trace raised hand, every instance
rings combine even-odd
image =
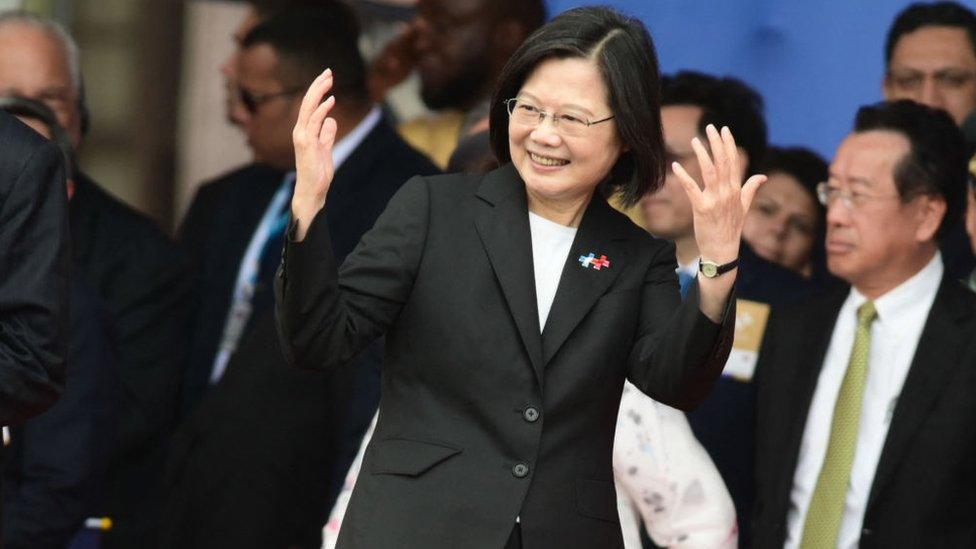
[[[696,181],[676,161],[672,167],[688,196],[692,206],[696,240],[702,258],[721,264],[729,262],[737,258],[744,220],[758,188],[767,178],[763,175],[753,175],[742,185],[738,150],[731,132],[726,126],[720,132],[711,124],[705,127],[711,150],[711,156],[697,137],[691,141],[700,166],[703,180],[702,184]]]
[[[332,151],[337,131],[336,120],[327,116],[335,104],[335,96],[330,96],[323,102],[323,98],[332,89],[333,77],[331,69],[327,69],[315,79],[304,96],[293,133],[293,140],[296,158],[296,183],[292,203],[292,216],[297,222],[296,240],[303,240],[309,225],[320,209],[325,205],[326,197],[334,175],[334,168]]]
[[[721,133],[711,124],[705,127],[711,150],[711,157],[698,137],[691,141],[700,166],[703,180],[701,184],[693,178],[676,162],[672,164],[672,168],[687,193],[692,206],[695,236],[702,259],[715,262],[721,265],[737,259],[744,220],[758,188],[767,178],[763,175],[753,175],[742,185],[738,150],[731,132],[727,127],[723,127]],[[715,322],[720,322],[738,271],[732,271],[716,278],[699,277],[699,306],[701,311]]]

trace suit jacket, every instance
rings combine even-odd
[[[45,410],[56,401],[64,386],[68,328],[69,252],[67,229],[65,176],[62,157],[56,146],[5,112],[0,112],[0,412],[0,425],[17,424]],[[0,459],[4,451],[0,445]]]
[[[104,486],[104,476],[116,434],[117,374],[114,342],[109,330],[110,324],[101,302],[76,276],[72,281],[71,306],[71,332],[65,392],[53,407],[22,425],[11,428],[11,442],[3,472],[4,481],[3,498],[4,512],[3,537],[6,549],[64,549],[86,519],[96,514]]]
[[[383,348],[372,345],[358,358],[354,368],[339,375],[288,369],[277,343],[273,311],[270,307],[254,316],[220,382],[209,390],[177,432],[168,464],[167,484],[169,492],[164,540],[165,547],[319,547],[322,524],[379,398],[379,367]],[[198,248],[197,264],[204,267],[197,280],[213,296],[195,323],[204,334],[206,317],[222,329],[239,263],[254,229],[280,181],[282,174],[254,167],[241,170],[240,174],[266,173],[263,194],[253,190],[260,185],[257,178],[228,177],[202,188],[182,233],[185,246]],[[437,173],[431,162],[405,144],[386,122],[379,123],[337,170],[329,206],[333,247],[344,257],[374,222],[395,192],[411,175]],[[199,361],[203,384],[211,369],[216,341],[208,345],[209,359]],[[259,287],[256,297],[271,293],[270,288]],[[213,220],[204,231],[201,219]],[[219,330],[212,330],[211,337],[219,337]],[[265,203],[255,203],[260,193]]]
[[[745,548],[750,546],[750,517],[753,504],[753,478],[755,438],[755,409],[756,388],[754,382],[723,376],[718,379],[713,391],[701,406],[687,414],[693,432],[712,458],[734,501],[740,529],[739,546]],[[739,298],[767,304],[773,310],[808,299],[816,290],[815,285],[786,269],[761,258],[743,241],[740,246],[740,273],[736,280],[737,294]]]
[[[946,273],[926,321],[914,357],[895,408],[868,500],[860,543],[862,549],[900,547],[976,547],[976,523],[971,519],[976,511],[976,439],[976,402],[973,398],[976,381],[976,296]],[[786,534],[786,521],[794,475],[807,415],[838,313],[847,295],[842,291],[774,317],[766,336],[758,367],[759,398],[757,412],[756,506],[754,516],[754,546],[758,548],[782,547]]]
[[[114,518],[113,527],[105,542],[108,547],[137,545],[144,539],[155,517],[166,442],[174,426],[185,351],[185,333],[189,300],[189,287],[185,260],[172,243],[152,221],[109,195],[81,173],[75,179],[75,193],[68,206],[73,249],[74,271],[103,301],[113,322],[111,329],[116,338],[122,399],[119,405],[118,438],[108,473],[108,492],[103,513]]]
[[[725,361],[732,338],[734,300],[719,326],[699,312],[697,292],[682,306],[678,296],[673,246],[646,234],[596,196],[587,207],[566,263],[544,333],[539,333],[525,188],[515,169],[509,164],[485,175],[416,178],[407,183],[339,271],[329,243],[329,226],[322,212],[314,219],[304,242],[288,242],[276,285],[279,327],[288,362],[300,367],[332,370],[348,362],[375,337],[387,334],[379,418],[338,540],[338,547],[502,547],[520,516],[524,547],[621,547],[611,459],[614,428],[624,377],[658,400],[686,410],[704,398]],[[584,268],[575,258],[592,253],[609,257],[609,269]]]

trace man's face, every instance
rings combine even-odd
[[[233,39],[235,46],[234,50],[220,66],[220,71],[225,81],[226,97],[225,108],[228,121],[236,125],[249,115],[241,103],[237,88],[238,81],[237,70],[242,44],[245,37],[260,21],[257,13],[252,6],[234,32]]]
[[[957,27],[927,26],[902,36],[894,47],[883,87],[885,100],[909,99],[922,104],[947,111],[957,124],[961,124],[966,117],[976,106],[976,54],[965,30]]]
[[[694,235],[692,207],[690,201],[679,180],[669,168],[666,172],[665,182],[659,190],[642,198],[640,204],[642,209],[647,230],[656,236],[671,240],[677,240]],[[698,135],[698,127],[703,111],[701,107],[690,105],[672,105],[661,108],[662,128],[669,165],[676,160],[696,181],[701,181],[701,171],[691,144],[692,139]]]
[[[68,132],[74,147],[78,147],[81,137],[81,121],[79,109],[78,92],[73,83],[66,53],[59,42],[42,30],[25,25],[9,24],[0,30],[0,94],[14,94],[44,102],[55,114],[59,122]]]
[[[418,34],[416,44],[418,57],[417,66],[421,81],[421,93],[424,103],[431,109],[455,108],[466,109],[479,100],[489,85],[488,80],[492,64],[490,48],[494,23],[494,15],[490,8],[490,3],[485,0],[419,0],[417,22]]]
[[[277,77],[278,58],[274,50],[269,44],[257,44],[242,51],[238,59],[237,74],[240,94],[248,94],[252,98],[253,110],[244,117],[236,120],[244,132],[256,162],[263,163],[282,169],[292,169],[294,165],[294,152],[292,140],[292,131],[296,123],[302,96],[301,91],[294,87],[286,88]]]
[[[857,287],[891,286],[913,275],[919,251],[933,235],[924,232],[925,204],[932,198],[922,195],[903,203],[899,196],[893,174],[898,163],[910,150],[909,140],[901,134],[889,131],[868,131],[849,135],[842,143],[830,168],[829,188],[848,195],[848,205],[843,198],[834,198],[827,207],[826,247],[828,267],[831,273]]]

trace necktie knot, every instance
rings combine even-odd
[[[863,327],[869,326],[873,321],[877,319],[877,312],[874,303],[871,301],[867,301],[857,308],[858,326]]]

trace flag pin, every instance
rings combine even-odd
[[[600,270],[605,268],[609,269],[611,263],[605,255],[600,255],[598,259],[595,253],[591,252],[586,256],[580,256],[578,260],[583,268],[589,268],[591,267],[596,270]]]

